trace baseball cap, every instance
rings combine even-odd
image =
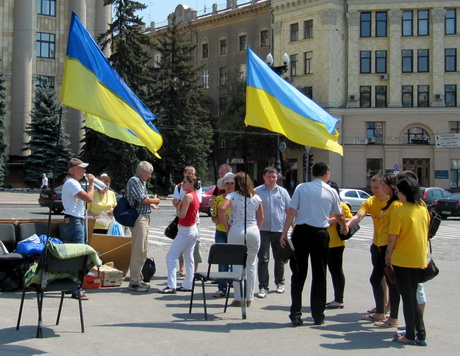
[[[72,158],[68,163],[68,167],[69,169],[74,167],[78,166],[82,168],[85,168],[90,164],[82,162],[81,160],[76,158]]]

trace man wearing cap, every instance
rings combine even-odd
[[[87,191],[84,190],[79,182],[83,178],[86,171],[85,168],[89,165],[76,158],[72,158],[68,163],[69,178],[65,182],[62,189],[62,201],[64,209],[64,218],[66,237],[66,242],[73,243],[85,243],[85,224],[84,220],[85,212],[85,203],[91,203],[93,199],[94,189],[94,177],[91,173],[87,175],[88,187]]]
[[[264,211],[264,218],[262,226],[260,230],[261,240],[261,244],[258,253],[258,269],[259,291],[256,297],[263,298],[267,296],[269,284],[269,273],[268,268],[270,256],[270,246],[271,246],[274,262],[274,280],[276,287],[276,293],[280,294],[284,293],[284,263],[279,255],[280,247],[280,239],[283,229],[287,211],[291,200],[288,191],[277,184],[278,176],[278,171],[273,167],[268,167],[264,169],[263,179],[265,184],[258,186],[255,190],[257,194],[261,197]]]

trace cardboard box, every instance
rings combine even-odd
[[[89,274],[85,276],[82,287],[85,289],[94,289],[101,288],[102,282],[101,276],[97,275],[98,274],[89,273]]]
[[[108,235],[100,234],[92,234],[91,240],[89,240],[89,245],[95,249],[99,254],[99,256],[104,263],[111,261],[113,261],[116,268],[122,271],[125,275],[128,271],[130,262],[131,250],[131,237],[125,237]]]
[[[116,287],[121,286],[123,279],[123,272],[119,270],[115,269],[100,269],[100,274],[102,281],[102,287]]]

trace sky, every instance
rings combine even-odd
[[[175,8],[180,4],[186,5],[198,11],[198,16],[211,12],[213,3],[218,3],[218,9],[224,9],[227,1],[225,0],[154,0],[136,0],[147,5],[147,9],[137,14],[142,17],[147,26],[149,25],[151,21],[155,21],[156,27],[167,25],[167,18],[170,13],[174,12]],[[240,3],[248,2],[246,0]],[[204,12],[205,6],[206,8],[206,12]]]

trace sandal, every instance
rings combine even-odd
[[[379,327],[386,328],[391,328],[396,327],[400,324],[398,322],[390,321],[388,318],[387,320],[378,322],[375,322],[374,325]]]
[[[366,311],[369,313],[372,314],[376,313],[376,311],[377,311],[375,307],[373,308],[372,308]]]
[[[84,291],[80,292],[80,299],[83,300],[89,300],[89,299],[86,295]],[[72,293],[71,298],[79,300],[78,299],[78,294],[74,293]]]
[[[414,340],[410,340],[408,339],[404,336],[397,337],[395,336],[392,341],[395,342],[404,344],[413,345],[417,345],[416,341]]]
[[[344,304],[343,303],[339,303],[334,301],[327,303],[326,304],[325,308],[328,309],[342,309],[344,308]]]
[[[367,314],[362,317],[361,320],[369,321],[380,322],[384,321],[386,320],[385,316],[382,320],[382,318],[375,317],[376,314]]]

